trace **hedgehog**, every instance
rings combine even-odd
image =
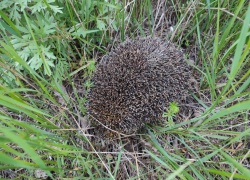
[[[88,117],[96,126],[99,136],[111,140],[118,137],[118,134],[127,135],[134,134],[148,123],[152,123],[163,120],[162,116],[164,111],[168,107],[170,102],[175,102],[179,103],[187,97],[190,84],[191,72],[189,65],[185,61],[183,53],[172,44],[158,38],[137,38],[134,40],[128,40],[121,44],[107,55],[103,56],[96,68],[91,78],[92,82],[94,82],[94,86],[90,88],[87,93],[87,101],[86,106]]]

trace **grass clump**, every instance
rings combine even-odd
[[[93,1],[89,0],[75,1],[68,0],[48,1],[21,1],[17,2],[4,0],[0,2],[0,149],[0,177],[7,179],[61,178],[90,179],[228,179],[250,179],[249,160],[250,147],[249,136],[249,113],[250,101],[249,97],[250,79],[249,42],[250,6],[248,0],[232,1],[149,1]],[[103,55],[123,40],[139,36],[154,36],[168,40],[182,48],[186,56],[186,60],[193,68],[193,74],[198,83],[196,89],[189,92],[193,97],[171,105],[165,116],[167,121],[172,120],[172,126],[149,125],[143,129],[141,134],[132,139],[127,138],[106,144],[94,137],[93,128],[84,115],[87,89],[92,85],[91,76],[95,66]]]

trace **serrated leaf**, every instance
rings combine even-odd
[[[20,13],[19,12],[21,9],[16,5],[18,4],[14,4],[12,8],[11,7],[9,11],[10,11],[9,17],[11,18],[9,19],[15,20],[16,19],[20,19],[21,17]]]
[[[39,12],[43,9],[47,7],[45,5],[44,7],[41,0],[40,2],[38,2],[33,6],[31,7],[32,11],[32,14],[36,13],[34,12]]]
[[[57,13],[64,13],[60,10],[64,8],[58,7],[59,6],[50,5],[50,8],[54,11],[55,15]]]
[[[0,2],[0,9],[5,9],[10,7],[15,3],[13,1],[5,0],[4,0]]]
[[[97,19],[97,28],[101,30],[105,30],[105,26],[106,24],[102,21]]]
[[[116,32],[117,30],[118,32],[118,29],[116,25],[116,22],[114,21],[113,20],[112,25]]]

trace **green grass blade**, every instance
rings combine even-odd
[[[12,30],[8,32],[10,32],[11,33],[14,29],[15,34],[19,37],[22,38],[22,36],[18,29],[16,27],[10,19],[6,16],[4,12],[0,10],[0,16],[10,25],[12,29],[6,29],[8,30]]]

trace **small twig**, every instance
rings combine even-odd
[[[233,16],[235,15],[227,10],[225,9],[227,8],[211,8],[209,9],[220,10],[227,13],[232,16]],[[237,19],[243,22],[244,24],[244,20],[237,16],[236,15],[236,19]],[[208,10],[208,8],[202,8],[198,7],[198,9],[204,9]]]
[[[170,41],[171,42],[172,42],[175,35],[177,31],[183,20],[184,20],[188,13],[192,8],[190,7],[191,5],[188,7],[188,9],[181,20],[178,24],[171,36]]]
[[[250,121],[248,121],[234,125],[231,126],[227,128],[221,130],[223,131],[233,128],[234,128],[241,125],[249,123]]]
[[[72,0],[70,0],[71,5],[74,11],[77,16],[77,17],[81,24],[84,30],[86,30],[86,28],[84,26],[83,21],[82,23],[81,19],[74,6]]]
[[[120,134],[124,136],[126,136],[126,134],[121,133],[111,129],[110,128],[106,126],[98,120],[96,118],[89,114],[89,116],[91,116],[91,118],[92,118],[100,124],[109,130],[114,132],[118,134]]]
[[[227,10],[225,9],[227,8],[212,8],[212,7],[209,9],[220,10],[227,13],[232,16],[233,16],[235,15]],[[244,20],[237,16],[236,15],[236,19],[237,19],[244,23]],[[208,8],[197,7],[196,9],[204,9],[208,10]],[[250,24],[249,27],[250,29]],[[193,7],[192,9],[194,9]]]
[[[76,128],[70,129],[52,129],[58,131],[64,130],[66,131],[75,130],[83,130],[94,129],[94,127],[90,127],[92,128],[78,128],[74,129]]]
[[[133,152],[134,152],[136,164],[137,170],[138,179],[140,180],[140,177],[139,179],[140,175],[138,165],[137,158],[134,148],[133,143],[132,141]]]
[[[114,178],[111,172],[110,173],[110,169],[108,167],[97,152],[90,141],[89,140],[84,132],[82,130],[83,134],[91,147],[94,151],[95,153],[98,157],[106,169],[110,175],[113,180]],[[75,120],[76,123],[78,127],[80,127],[79,123]]]
[[[120,152],[97,152],[101,154],[119,154]],[[132,155],[132,152],[122,152],[124,154]],[[136,153],[137,155],[146,155],[146,153]],[[96,152],[88,152],[88,153],[96,153]],[[135,152],[134,152],[135,153]]]

